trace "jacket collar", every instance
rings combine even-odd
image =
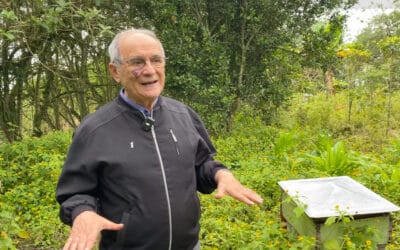
[[[138,112],[142,113],[144,116],[145,117],[150,116],[148,115],[149,111],[147,109],[136,103],[126,98],[124,98],[125,96],[121,90],[117,98],[116,99],[117,103],[118,103],[124,107],[124,108],[132,110]],[[159,96],[157,99],[155,105],[154,103],[153,111],[159,109],[164,101],[162,96]]]

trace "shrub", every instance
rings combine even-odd
[[[280,215],[281,190],[276,182],[288,179],[311,178],[343,174],[350,175],[377,193],[396,203],[400,203],[400,197],[397,191],[400,187],[400,172],[398,168],[398,158],[395,154],[400,151],[396,139],[385,148],[382,155],[372,154],[361,154],[354,150],[346,149],[347,141],[335,135],[328,129],[323,129],[304,124],[304,127],[282,128],[263,126],[259,119],[247,119],[246,115],[240,114],[235,130],[228,134],[214,139],[214,143],[219,153],[216,158],[226,164],[243,184],[253,189],[263,197],[264,203],[259,206],[248,206],[228,197],[218,200],[212,195],[200,195],[202,210],[200,240],[203,249],[311,249],[315,242],[314,238],[288,233]],[[58,205],[54,198],[55,187],[72,134],[59,132],[40,138],[28,138],[22,142],[0,146],[0,249],[60,249],[70,230],[58,220]],[[393,235],[389,247],[399,244],[399,216],[395,214],[393,222]],[[372,139],[368,147],[375,147]],[[312,127],[317,130],[303,129]]]
[[[65,156],[67,148],[70,142],[71,134],[58,132],[49,135],[42,138],[28,138],[22,141],[9,145],[4,145],[0,147],[0,169],[1,183],[0,196],[1,200],[0,207],[0,211],[9,211],[0,215],[0,220],[13,219],[3,225],[8,225],[2,228],[2,236],[8,235],[0,239],[12,239],[13,246],[23,249],[49,249],[60,248],[60,238],[64,238],[65,227],[59,222],[58,215],[58,206],[55,200],[54,192],[56,184]]]

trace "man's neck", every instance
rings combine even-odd
[[[140,104],[131,98],[129,98],[126,94],[124,89],[121,89],[120,94],[121,98],[129,105],[132,107],[137,109],[143,113],[145,117],[151,116],[152,110],[158,99],[158,97],[153,101],[146,105],[144,105]]]

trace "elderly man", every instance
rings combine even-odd
[[[118,33],[109,47],[110,60],[109,69],[113,78],[123,86],[118,97],[86,118],[75,132],[56,190],[57,201],[61,204],[60,215],[62,221],[72,226],[72,231],[64,247],[65,250],[83,250],[92,249],[101,231],[100,249],[199,249],[199,229],[200,207],[197,191],[204,193],[211,193],[217,188],[216,199],[229,195],[247,204],[258,204],[263,201],[255,192],[241,185],[226,167],[212,158],[216,152],[204,126],[197,114],[187,106],[175,100],[161,96],[165,83],[165,54],[161,43],[152,31],[144,29],[130,29]]]

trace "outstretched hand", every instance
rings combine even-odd
[[[257,193],[250,189],[242,185],[234,176],[230,171],[222,170],[218,170],[215,175],[215,179],[218,185],[217,188],[217,192],[215,198],[219,199],[226,195],[228,195],[232,197],[249,205],[261,204],[263,200]]]
[[[77,216],[74,220],[71,233],[63,249],[64,250],[91,250],[95,244],[100,233],[103,229],[110,230],[119,230],[123,228],[123,224],[117,224],[108,220],[105,218],[92,211],[84,211]]]

